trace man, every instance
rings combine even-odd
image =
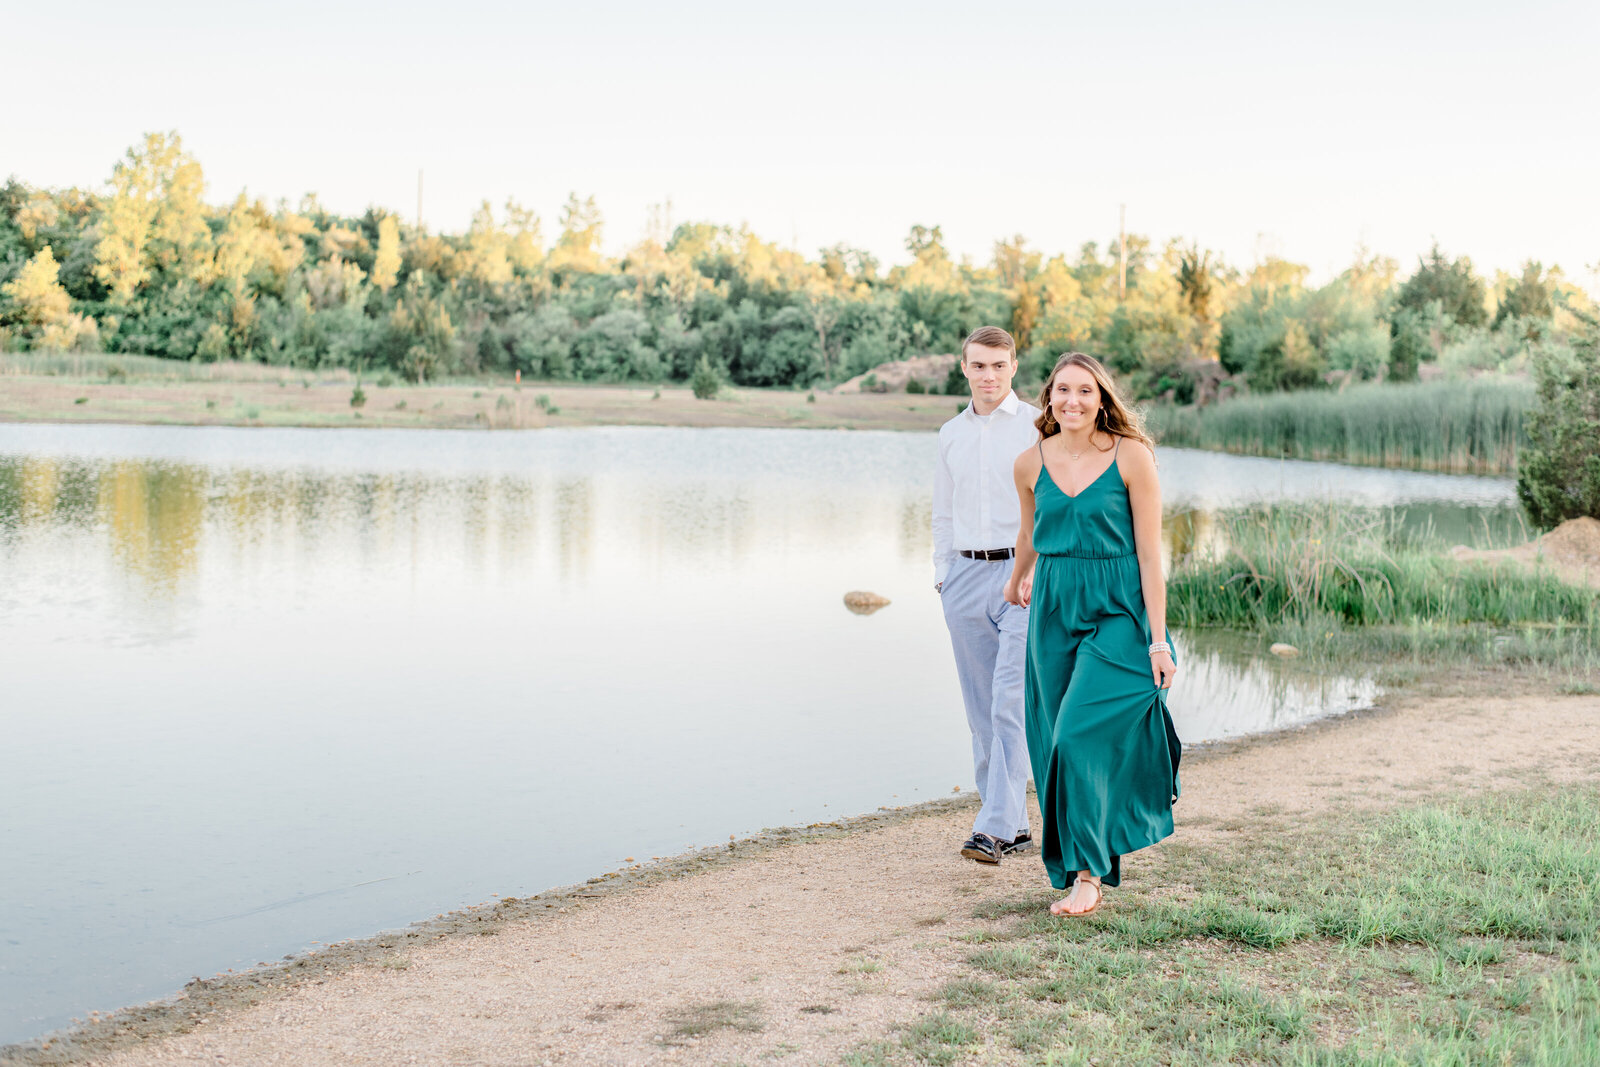
[[[1010,573],[1021,513],[1012,470],[1017,455],[1036,444],[1038,409],[1020,400],[1010,388],[1017,369],[1016,345],[1009,332],[988,325],[972,332],[962,345],[961,364],[973,397],[967,407],[940,428],[932,516],[936,581],[952,643],[973,745],[976,781],[982,805],[961,855],[983,863],[998,864],[1002,856],[1031,846],[1024,795],[1030,767],[1024,727],[1023,690],[1028,609],[1005,603],[1002,593]]]

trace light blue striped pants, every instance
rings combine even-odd
[[[976,782],[982,805],[973,829],[1008,842],[1028,827],[1025,791],[1031,768],[1024,726],[1024,678],[1028,609],[1005,603],[1001,592],[1013,569],[1013,560],[991,562],[958,557],[945,579],[940,594],[947,626],[950,631],[959,679],[972,738]]]

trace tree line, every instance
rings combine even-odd
[[[1568,345],[1593,303],[1557,269],[1529,262],[1518,275],[1480,276],[1468,259],[1435,249],[1404,276],[1396,260],[1365,253],[1325,286],[1308,285],[1309,268],[1271,256],[1244,270],[1193,244],[1128,236],[1125,278],[1113,242],[1046,257],[1018,236],[996,242],[986,264],[952,257],[939,226],[912,226],[905,242],[909,261],[886,268],[869,253],[840,243],[809,258],[740,228],[697,221],[669,227],[660,208],[644,236],[617,259],[602,252],[604,219],[593,198],[569,197],[548,242],[539,216],[515,202],[481,206],[463,234],[430,233],[376,207],[357,217],[336,215],[309,194],[294,208],[238,197],[224,206],[206,202],[203,171],[175,133],[157,133],[129,149],[101,188],[40,189],[12,177],[0,190],[0,349],[107,350],[203,361],[243,360],[295,366],[388,369],[416,382],[446,375],[520,372],[536,379],[687,381],[701,362],[737,385],[799,387],[847,378],[908,355],[954,351],[974,324],[1005,324],[1018,339],[1026,379],[1040,378],[1057,353],[1076,348],[1102,357],[1137,396],[1202,401],[1230,392],[1311,388],[1346,379],[1412,380],[1430,363],[1458,372],[1519,370],[1542,351]]]

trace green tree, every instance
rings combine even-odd
[[[1212,320],[1212,305],[1215,294],[1215,282],[1210,261],[1210,253],[1200,251],[1196,245],[1181,254],[1177,281],[1185,303],[1194,317],[1203,324],[1209,324]]]
[[[1538,340],[1555,312],[1551,290],[1540,263],[1528,260],[1524,265],[1522,275],[1509,286],[1497,310],[1491,328],[1498,329],[1511,318],[1520,321],[1529,340]]]
[[[1397,306],[1422,312],[1435,302],[1450,322],[1471,327],[1484,325],[1487,321],[1486,290],[1483,280],[1474,273],[1470,259],[1466,255],[1453,260],[1446,257],[1436,242],[1428,257],[1419,261],[1417,271],[1403,283],[1396,298]]]
[[[722,375],[706,356],[702,355],[696,363],[690,384],[695,397],[702,400],[715,399],[722,387]]]
[[[1391,324],[1390,351],[1387,376],[1388,380],[1399,382],[1418,380],[1420,363],[1435,357],[1428,319],[1423,313],[1411,308],[1401,308],[1396,312]]]
[[[1600,425],[1600,321],[1589,317],[1571,347],[1537,346],[1531,365],[1537,386],[1537,400],[1527,419],[1528,444],[1518,459],[1518,496],[1536,527],[1551,528],[1568,519],[1583,516],[1600,518]]]

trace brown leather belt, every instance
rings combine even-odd
[[[958,550],[958,554],[965,558],[988,561],[1002,561],[1012,558],[1014,554],[1014,548],[1003,548],[990,550]]]

